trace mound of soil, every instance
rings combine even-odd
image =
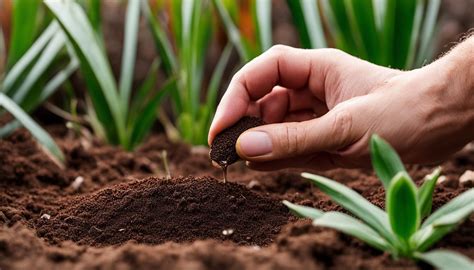
[[[54,244],[64,240],[71,240],[83,245],[101,246],[118,244],[133,240],[138,243],[157,244],[169,241],[180,242],[189,242],[201,239],[214,239],[227,240],[246,245],[266,245],[272,242],[274,237],[279,233],[281,226],[288,222],[289,215],[287,209],[278,201],[264,197],[249,190],[245,186],[233,183],[222,183],[212,178],[201,178],[187,177],[168,180],[150,177],[144,180],[140,180],[114,186],[86,196],[79,197],[63,207],[56,216],[50,219],[40,218],[38,222],[38,235],[47,239]]]
[[[210,153],[210,158],[221,166],[225,167],[234,163],[240,159],[236,151],[236,143],[240,135],[247,130],[264,124],[264,122],[259,118],[246,116],[241,119],[234,125],[226,129],[217,135],[212,143]]]

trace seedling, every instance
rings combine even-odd
[[[371,156],[374,169],[386,191],[386,212],[371,203],[353,190],[335,181],[319,176],[303,172],[302,176],[310,180],[333,200],[359,219],[343,213],[334,211],[326,212],[316,209],[291,203],[287,201],[282,202],[298,216],[311,218],[314,225],[335,229],[355,237],[373,247],[392,254],[394,258],[403,257],[422,260],[442,269],[474,269],[474,265],[472,261],[461,255],[450,251],[438,250],[426,252],[430,247],[448,233],[452,231],[466,218],[474,211],[474,189],[468,190],[441,207],[431,214],[432,200],[436,182],[440,174],[440,168],[435,169],[433,173],[426,176],[422,185],[418,189],[408,174],[399,157],[391,146],[377,135],[373,135],[371,139]]]
[[[225,183],[227,180],[227,167],[240,159],[236,151],[236,144],[237,140],[241,134],[247,130],[264,124],[260,118],[247,116],[240,119],[237,123],[230,127],[226,129],[217,135],[212,143],[210,153],[210,159],[223,169],[224,181]]]

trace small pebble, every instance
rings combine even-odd
[[[78,190],[82,185],[84,181],[84,178],[81,176],[77,176],[79,177],[76,177],[74,181],[71,184],[72,189],[74,190]]]
[[[460,184],[464,187],[473,187],[474,185],[474,171],[468,170],[466,170],[461,176],[459,179]]]
[[[222,234],[225,236],[232,235],[234,233],[234,229],[226,229],[222,231]]]
[[[40,219],[45,219],[49,220],[51,217],[50,215],[45,213],[46,214],[41,215]]]
[[[126,231],[124,230],[126,229],[122,228],[117,231],[121,232]]]

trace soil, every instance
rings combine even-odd
[[[37,228],[38,236],[48,239],[53,243],[59,243],[64,240],[71,240],[83,245],[101,246],[119,244],[132,240],[138,243],[157,244],[169,241],[182,242],[190,242],[200,239],[210,239],[230,240],[239,244],[254,245],[266,245],[272,242],[282,225],[286,224],[289,217],[288,210],[279,202],[253,192],[242,185],[233,183],[223,183],[208,177],[201,178],[189,177],[177,178],[170,180],[151,177],[144,180],[138,180],[104,189],[98,192],[65,202],[64,209],[60,210],[57,216],[51,219],[40,219]]]
[[[393,260],[389,254],[378,251],[353,238],[329,229],[313,227],[310,221],[289,216],[287,210],[278,202],[284,199],[325,210],[343,210],[298,175],[300,171],[258,172],[247,170],[242,162],[229,167],[229,182],[225,184],[214,178],[221,176],[221,171],[209,164],[208,151],[169,142],[162,134],[153,134],[135,153],[127,153],[116,147],[108,146],[98,141],[88,141],[75,137],[74,133],[60,126],[47,127],[66,154],[68,165],[63,171],[47,158],[25,130],[20,130],[0,142],[0,269],[109,269],[113,268],[130,269],[343,269],[424,269],[430,266],[405,260]],[[457,179],[467,170],[474,168],[474,149],[467,148],[443,164],[444,181],[437,186],[434,201],[434,210],[471,186],[462,186]],[[347,184],[375,204],[384,207],[383,188],[371,170],[338,170],[317,173]],[[438,243],[435,248],[446,248],[460,252],[474,259],[474,218],[470,218],[455,231]],[[435,167],[413,165],[408,168],[414,179],[420,180]],[[161,157],[162,150],[167,150],[173,180],[166,180]]]
[[[224,130],[216,136],[211,146],[210,154],[210,158],[221,166],[226,167],[238,161],[240,158],[237,153],[235,146],[240,135],[247,130],[264,124],[264,123],[260,118],[254,117],[245,116],[232,126]]]

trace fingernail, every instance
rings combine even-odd
[[[239,149],[244,155],[248,157],[252,157],[264,155],[272,152],[272,143],[270,137],[265,132],[253,131],[249,131],[243,133],[238,140],[238,145]]]

